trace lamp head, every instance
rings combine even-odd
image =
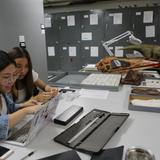
[[[132,34],[129,36],[129,42],[132,44],[141,44],[143,42],[141,40],[137,38]]]

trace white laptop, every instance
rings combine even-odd
[[[20,123],[14,127],[11,133],[11,134],[5,142],[8,143],[17,145],[24,146],[30,143],[33,139],[40,131],[41,130],[50,122],[52,118],[55,113],[56,109],[57,108],[60,97],[60,95],[57,95],[57,96],[53,98],[47,102],[41,105],[41,109],[33,115],[29,115]]]

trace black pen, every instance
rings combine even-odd
[[[69,91],[74,92],[77,90],[73,89],[66,89],[62,88],[64,89],[60,89],[59,92],[65,93]]]
[[[34,151],[31,152],[27,155],[20,160],[25,160],[34,154]]]

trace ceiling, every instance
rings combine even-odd
[[[44,4],[44,7],[56,7],[60,6],[58,7],[63,6],[71,5],[80,4],[85,4],[97,2],[102,1],[112,1],[110,0],[43,0]],[[111,0],[114,1],[118,1],[116,0]]]

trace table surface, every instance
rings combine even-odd
[[[60,153],[71,149],[53,141],[53,138],[59,134],[71,125],[76,122],[86,114],[94,108],[104,110],[111,112],[123,112],[131,114],[122,126],[109,141],[104,148],[113,148],[119,146],[124,145],[124,154],[127,149],[134,146],[143,148],[151,150],[155,156],[156,160],[160,160],[160,142],[159,138],[160,134],[160,129],[159,125],[160,119],[160,113],[133,111],[128,110],[128,99],[130,91],[130,86],[121,86],[118,92],[110,91],[107,99],[89,98],[80,97],[76,98],[72,101],[65,99],[61,100],[57,108],[56,115],[60,114],[66,109],[73,104],[80,105],[84,107],[84,111],[78,117],[78,118],[66,126],[63,126],[52,123],[54,122],[48,124],[36,137],[27,147],[36,150],[34,154],[26,160],[33,160],[45,157],[51,155]],[[81,152],[77,152],[82,160],[90,160],[90,155]]]

